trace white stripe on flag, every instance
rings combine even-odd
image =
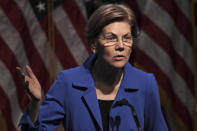
[[[0,24],[0,35],[4,41],[5,41],[7,45],[12,51],[21,67],[26,67],[24,66],[29,64],[22,42],[23,44],[23,42],[20,37],[20,36],[8,19],[7,17],[1,9],[0,10],[0,15],[1,19]]]
[[[70,50],[74,58],[79,65],[81,65],[87,57],[88,56],[88,52],[82,41],[79,37],[70,20],[66,13],[63,9],[62,7],[58,7],[54,12],[54,17],[55,23],[64,40],[66,41],[67,47],[69,47]]]
[[[171,62],[170,58],[166,52],[157,45],[146,33],[142,31],[140,36],[139,41],[138,47],[148,56],[153,59],[153,60],[158,66],[168,77],[172,85],[173,89],[175,93],[182,102],[188,109],[191,116],[192,118],[193,116],[194,102],[194,98],[190,91],[186,85],[185,81],[176,73],[174,68]]]
[[[172,44],[177,53],[182,57],[185,63],[193,73],[194,71],[193,50],[189,43],[188,43],[182,35],[177,29],[175,24],[174,21],[172,21],[171,17],[168,15],[166,11],[165,11],[156,4],[158,3],[152,2],[148,2],[146,3],[151,5],[147,5],[147,7],[145,10],[145,15],[149,18],[161,29],[166,33],[173,43]]]
[[[33,42],[42,59],[42,60],[49,71],[49,61],[50,57],[49,52],[49,44],[46,35],[42,29],[37,19],[29,2],[30,1],[25,0],[17,1],[18,0],[14,1],[16,2],[22,11],[28,26],[29,32],[31,36]],[[62,70],[63,68],[58,60],[56,56],[55,55],[56,70]]]
[[[75,0],[75,2],[78,6],[83,15],[84,19],[87,20],[87,17],[86,8],[83,0]]]
[[[183,14],[187,17],[189,21],[192,21],[191,14],[191,12],[192,0],[175,0],[176,5],[177,5]]]
[[[0,74],[4,77],[1,77],[0,82],[0,84],[4,92],[5,92],[9,99],[11,111],[11,115],[12,119],[13,122],[15,127],[19,129],[18,126],[19,121],[21,116],[22,116],[22,112],[19,106],[18,100],[16,92],[16,87],[12,78],[12,76],[9,71],[6,67],[2,62],[0,59]]]

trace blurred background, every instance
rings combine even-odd
[[[195,31],[197,28],[197,0],[0,0],[0,131],[19,131],[18,123],[23,112],[26,108],[28,104],[28,98],[24,91],[15,71],[15,66],[20,66],[24,69],[25,65],[30,65],[38,78],[45,92],[46,93],[59,71],[81,65],[91,52],[85,40],[85,27],[88,19],[94,10],[104,3],[124,3],[134,10],[138,21],[140,32],[137,48],[133,54],[130,62],[135,66],[147,72],[152,72],[156,77],[158,83],[160,94],[163,113],[167,122],[170,131],[197,131],[197,65],[197,35]],[[63,131],[62,125],[56,130]]]

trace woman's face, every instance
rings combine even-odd
[[[98,42],[95,44],[95,48],[91,48],[93,52],[98,54],[97,61],[98,62],[101,64],[107,64],[113,67],[118,68],[122,68],[128,61],[130,57],[131,52],[133,43],[132,35],[131,34],[130,26],[127,22],[121,21],[123,22],[114,22],[105,26],[102,31],[98,38]]]

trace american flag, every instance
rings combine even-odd
[[[24,91],[15,71],[16,66],[24,67],[29,64],[38,78],[45,92],[46,93],[55,77],[60,70],[67,69],[82,64],[88,56],[90,52],[85,40],[85,27],[89,16],[104,0],[14,0],[0,0],[0,130],[5,131],[14,131],[19,130],[18,123],[23,112],[26,108],[28,103],[28,98]],[[144,70],[155,74],[159,86],[162,106],[163,111],[170,130],[175,131],[194,131],[195,120],[197,116],[197,111],[194,113],[196,100],[195,95],[196,90],[195,87],[195,64],[194,60],[195,52],[193,28],[192,21],[193,21],[192,12],[192,0],[150,0],[146,1],[142,0],[110,0],[113,2],[124,2],[135,11],[141,29],[138,43],[138,47],[136,51],[134,65]],[[62,130],[60,127],[58,130]]]

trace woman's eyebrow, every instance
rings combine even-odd
[[[117,35],[112,32],[105,32],[102,34],[107,35]]]
[[[118,36],[118,35],[112,32],[105,32],[102,34],[107,35],[111,35]],[[122,36],[131,35],[131,32],[126,32],[128,33],[122,34],[124,35]]]

